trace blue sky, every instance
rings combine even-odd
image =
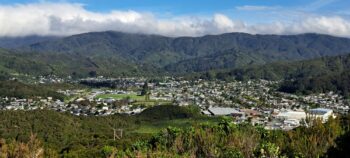
[[[9,35],[34,34],[60,34],[65,32],[68,34],[80,33],[90,31],[97,31],[110,30],[149,33],[156,33],[173,36],[215,34],[233,31],[241,32],[265,34],[293,34],[307,32],[312,32],[343,36],[350,36],[350,0],[54,0],[0,0],[0,10],[3,6],[3,15],[2,19],[13,22],[13,27],[10,23],[3,27],[6,31],[1,32],[2,27],[0,23],[0,36]],[[13,31],[15,25],[22,24],[28,24],[40,21],[48,25],[45,33],[35,31],[33,27],[29,29],[19,26],[18,31]],[[26,16],[33,14],[38,16],[30,17],[27,21],[18,19],[16,22],[12,19],[20,16],[16,14],[22,14]],[[155,29],[147,29],[147,24],[154,22]],[[91,27],[83,26],[83,23],[89,23]],[[33,7],[43,11],[37,12]],[[181,23],[183,27],[174,25]],[[309,30],[307,25],[311,25]],[[167,27],[171,29],[166,30]]]
[[[0,4],[23,4],[41,2],[63,2],[84,4],[86,9],[99,12],[108,12],[112,10],[125,10],[146,11],[161,14],[165,13],[175,15],[207,15],[219,12],[228,13],[233,15],[235,13],[244,12],[237,9],[238,7],[245,6],[260,6],[285,9],[286,10],[298,10],[308,12],[313,12],[321,14],[336,14],[341,10],[345,11],[350,9],[350,0],[54,0],[0,0]]]

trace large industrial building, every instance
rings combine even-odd
[[[317,108],[315,109],[310,109],[308,112],[307,116],[311,118],[319,118],[323,121],[321,122],[327,122],[330,116],[331,117],[335,117],[333,111],[334,110],[322,108]]]

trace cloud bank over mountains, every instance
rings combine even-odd
[[[218,13],[208,17],[179,16],[175,16],[168,18],[161,18],[150,12],[141,12],[130,10],[115,10],[105,13],[90,11],[84,8],[84,5],[72,3],[44,3],[39,3],[8,5],[0,5],[0,36],[9,36],[46,35],[63,36],[89,32],[110,30],[134,33],[157,34],[167,36],[200,36],[210,34],[218,34],[232,32],[242,32],[254,34],[284,34],[315,33],[328,34],[337,36],[350,37],[350,20],[340,16],[332,16],[312,15],[301,17],[296,20],[286,22],[282,20],[278,21],[255,24],[248,24],[242,19],[232,19],[225,15]],[[266,7],[260,7],[247,6],[239,8],[242,10],[256,10],[269,9]]]

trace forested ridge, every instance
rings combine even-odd
[[[335,74],[327,74],[322,76],[312,77],[307,78],[307,77],[298,78],[298,79],[291,81],[284,81],[279,89],[281,91],[291,93],[307,94],[316,93],[326,93],[331,91],[342,95],[346,97],[350,97],[350,71],[346,71],[341,73]]]
[[[336,75],[349,70],[350,68],[350,55],[342,55],[338,56],[329,56],[315,59],[299,61],[291,61],[275,62],[268,64],[261,65],[255,66],[246,66],[241,68],[226,70],[216,71],[212,71],[211,74],[206,73],[202,73],[200,77],[205,78],[211,77],[213,78],[223,79],[221,80],[232,78],[239,80],[259,79],[272,80],[281,80],[286,79],[286,80],[299,78],[306,77],[317,77],[327,75]]]
[[[12,48],[6,50],[4,49],[0,50],[0,71],[10,74],[48,75],[52,74],[62,76],[86,77],[92,74],[114,77],[125,76],[178,75],[216,70],[223,70],[241,68],[248,66],[261,65],[279,61],[283,62],[290,61],[306,60],[328,56],[344,55],[350,52],[350,40],[346,38],[335,37],[326,35],[314,34],[286,35],[254,35],[242,33],[230,33],[218,35],[210,35],[199,37],[181,37],[175,38],[156,35],[133,34],[118,32],[109,31],[105,32],[95,32],[75,35],[62,38],[49,37],[40,39],[39,37],[25,38],[17,39],[19,44],[23,41],[24,45],[20,44],[17,47],[11,46],[6,47],[6,40],[0,40],[0,46],[4,44],[4,48]],[[16,39],[12,39],[12,43],[16,46]]]

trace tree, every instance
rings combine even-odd
[[[143,87],[142,88],[141,95],[143,96],[148,94],[149,92],[148,81],[145,81]]]
[[[28,157],[33,158],[40,158],[44,157],[44,149],[43,149],[41,141],[36,138],[36,135],[32,134],[31,135],[28,142],[27,143],[19,142],[14,140],[9,143],[5,143],[7,142],[3,139],[0,140],[0,157],[11,157],[18,158],[22,157],[24,158]]]

